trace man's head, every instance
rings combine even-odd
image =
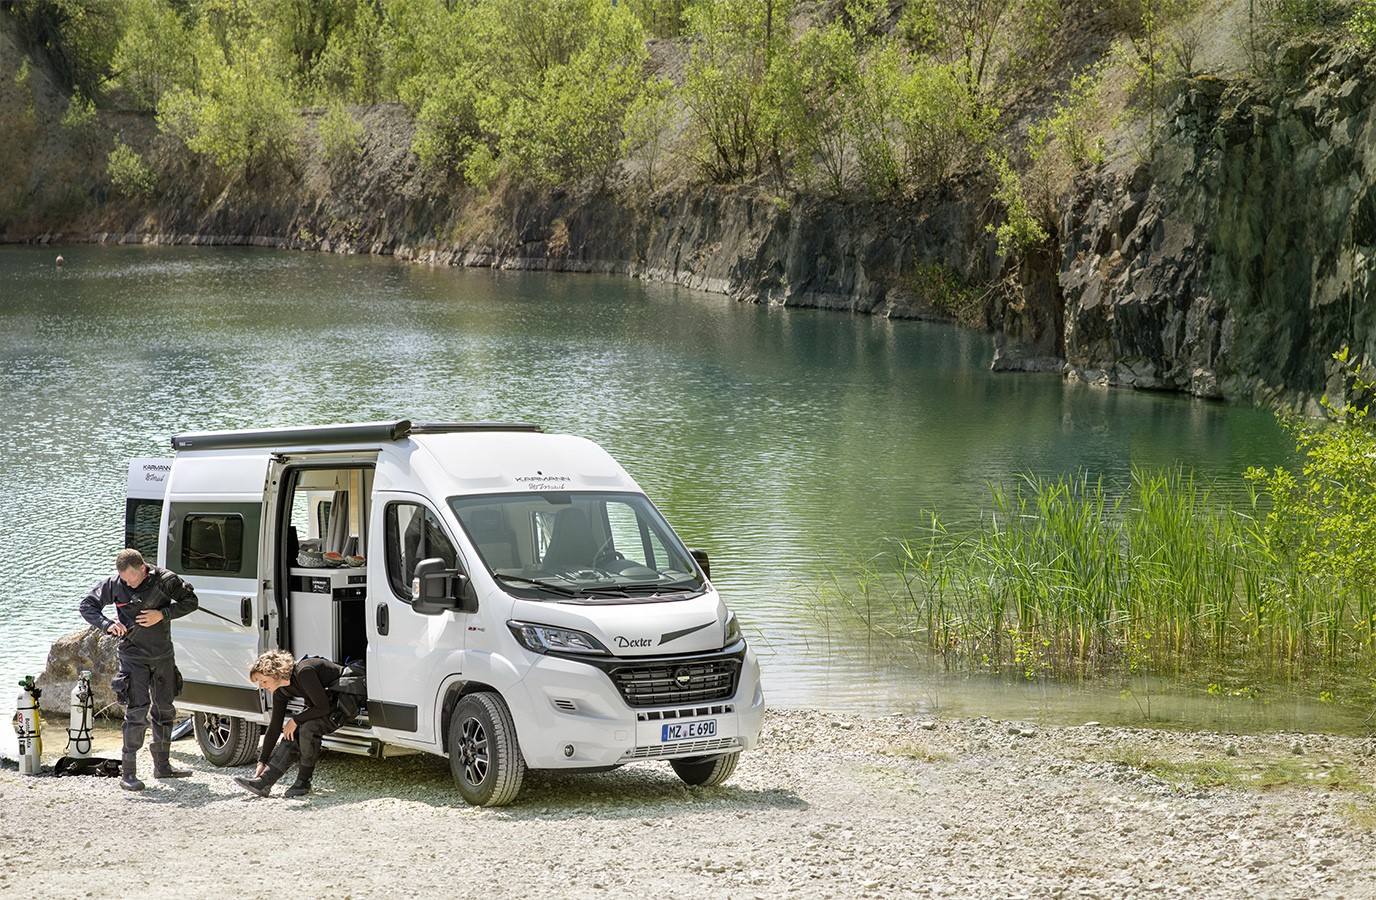
[[[117,573],[121,580],[130,588],[137,588],[143,581],[147,573],[147,567],[139,551],[131,548],[127,548],[120,551],[116,557],[116,563]]]

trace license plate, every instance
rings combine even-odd
[[[717,720],[712,719],[663,724],[662,729],[662,742],[670,742],[714,737],[717,732]]]

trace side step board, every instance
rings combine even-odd
[[[366,713],[357,718],[353,724],[345,725],[323,737],[322,746],[335,751],[377,758],[391,757],[416,754],[420,751],[385,743],[376,737],[367,722]]]

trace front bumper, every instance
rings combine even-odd
[[[719,653],[672,657],[575,659],[546,655],[536,660],[527,676],[514,687],[511,706],[523,755],[530,768],[559,769],[606,768],[637,760],[706,756],[751,749],[759,740],[765,707],[757,657],[743,644]],[[709,720],[715,725],[713,734],[684,740],[664,740],[665,725],[682,723],[698,729]],[[680,674],[686,681],[680,702],[675,702],[674,692],[661,690],[664,671]],[[720,697],[722,660],[733,659],[733,688]]]

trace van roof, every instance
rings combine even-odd
[[[178,451],[239,448],[278,447],[289,445],[323,446],[368,443],[387,443],[401,441],[413,435],[490,431],[543,433],[542,426],[526,423],[469,422],[415,422],[403,419],[395,421],[261,429],[234,430],[180,433],[171,437],[172,447]]]

